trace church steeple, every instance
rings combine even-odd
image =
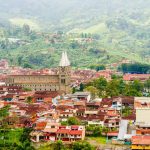
[[[70,62],[67,55],[67,52],[63,52],[62,55],[59,65],[61,67],[63,67],[70,66]]]
[[[63,52],[62,55],[62,57],[59,64],[59,77],[60,91],[65,91],[65,93],[69,93],[70,91],[71,76],[71,69],[70,62],[67,55],[67,52]]]

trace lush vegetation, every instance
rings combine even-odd
[[[32,130],[27,128],[21,129],[22,128],[12,129],[8,129],[2,128],[0,131],[0,136],[2,140],[0,142],[0,146],[2,150],[4,149],[5,150],[5,149],[10,150],[34,150],[34,148],[31,144],[30,137],[29,135],[31,131]]]
[[[15,128],[8,123],[10,121],[6,118],[10,117],[8,116],[9,114],[9,110],[10,106],[8,105],[0,109],[0,120],[1,124],[0,129],[0,146],[2,150],[6,150],[4,149],[11,150],[34,150],[34,147],[31,146],[30,135],[29,135],[32,130],[31,128],[23,128],[25,129],[19,128]]]
[[[85,1],[77,0],[73,1],[59,0],[42,0],[38,1],[34,0],[25,0],[21,1],[15,0],[11,1],[7,0],[4,1],[0,0],[1,3],[0,8],[1,12],[0,23],[0,58],[5,58],[9,60],[11,65],[19,65],[28,68],[32,68],[53,67],[57,66],[61,55],[61,52],[65,50],[69,52],[69,57],[74,67],[89,67],[96,64],[95,70],[103,69],[96,66],[120,61],[125,58],[135,62],[150,63],[150,42],[149,44],[150,32],[149,28],[150,12],[149,10],[150,0],[138,0],[134,1],[128,0],[124,1],[116,0],[109,1],[99,0],[83,0]]]
[[[129,107],[125,107],[124,109],[123,107],[122,114],[125,118],[126,117],[131,115],[132,113],[132,109]]]
[[[133,82],[126,83],[119,77],[120,78],[115,78],[110,81],[107,81],[105,78],[101,77],[98,79],[96,79],[86,85],[84,90],[87,91],[91,92],[92,97],[94,98],[98,96],[104,98],[104,97],[121,96],[145,96],[145,92],[147,92],[147,96],[149,96],[150,94],[149,86],[150,81],[148,80],[143,83],[138,80],[134,80]]]
[[[68,121],[64,121],[60,123],[63,125],[80,125],[81,123],[79,119],[75,117],[70,117],[66,120]]]
[[[0,142],[0,146],[2,150],[6,150],[5,149],[9,150],[13,150],[17,148],[19,144],[20,145],[21,144],[19,140],[21,138],[23,130],[21,129],[12,129],[14,130],[8,129],[1,129],[0,132],[0,138],[1,138]]]
[[[111,131],[111,129],[105,127],[94,125],[90,125],[86,126],[86,135],[92,137],[103,137],[104,133],[106,135],[108,131]],[[113,131],[116,130],[114,127]]]
[[[122,64],[118,69],[124,73],[130,73],[145,74],[150,73],[150,65],[146,64],[143,64],[136,63],[132,64]]]
[[[17,65],[21,66],[25,68],[37,68],[50,67],[54,67],[58,66],[61,56],[62,51],[68,51],[69,55],[69,57],[71,60],[71,65],[74,67],[90,67],[93,63],[95,59],[97,59],[96,63],[100,62],[98,59],[104,57],[104,55],[108,55],[106,51],[100,49],[98,45],[98,41],[88,42],[81,42],[74,40],[77,38],[81,38],[82,34],[78,34],[75,38],[74,36],[69,36],[65,33],[59,33],[59,32],[55,35],[56,34],[46,33],[39,32],[41,33],[39,33],[32,31],[28,25],[24,25],[23,27],[16,27],[11,25],[9,28],[3,29],[0,28],[2,34],[0,37],[0,49],[1,53],[0,57],[1,59],[3,58],[8,59],[11,65]],[[97,68],[92,68],[98,70],[105,68],[95,67]]]
[[[107,68],[103,65],[97,65],[99,64],[95,65],[91,65],[90,68],[91,69],[93,69],[97,71],[101,70],[105,70]]]
[[[44,144],[37,150],[95,150],[95,148],[90,145],[87,141],[78,141],[73,143],[72,145],[68,146],[63,144],[62,141],[56,141],[58,142]]]
[[[88,141],[92,144],[93,141],[97,143],[97,145],[104,144],[106,144],[106,137],[101,136],[99,137],[91,137],[91,136],[87,138],[88,140],[86,141]]]
[[[8,105],[6,106],[4,106],[4,107],[0,109],[0,120],[3,120],[5,118],[9,115],[9,111],[8,113],[10,106]]]

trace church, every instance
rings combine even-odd
[[[70,93],[71,71],[70,61],[69,60],[66,52],[63,52],[62,55],[62,57],[60,61],[58,69],[58,73],[54,75],[12,75],[8,76],[8,77],[5,82],[7,86],[20,86],[24,88],[28,88],[34,91],[58,91],[66,93]]]

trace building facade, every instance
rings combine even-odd
[[[8,77],[5,82],[7,86],[20,86],[22,87],[31,89],[35,91],[61,91],[67,93],[69,93],[70,89],[70,85],[71,69],[70,63],[66,52],[64,52],[63,51],[62,56],[59,66],[59,70],[57,74],[55,75],[12,75],[8,76]]]

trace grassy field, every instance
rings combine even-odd
[[[31,29],[36,30],[40,30],[40,28],[37,22],[29,19],[17,18],[12,18],[8,20],[13,24],[18,26],[21,27],[25,24],[29,25]]]
[[[106,23],[98,23],[100,24],[96,24],[91,26],[87,28],[75,28],[69,31],[68,33],[86,33],[97,34],[106,33],[108,29],[107,28],[105,24]]]
[[[97,34],[107,32],[107,28],[105,24],[106,23],[99,23],[101,24],[97,24],[83,30],[80,32],[87,33],[92,33],[90,34],[99,33]]]
[[[87,141],[93,145],[106,144],[106,137],[87,137]]]

